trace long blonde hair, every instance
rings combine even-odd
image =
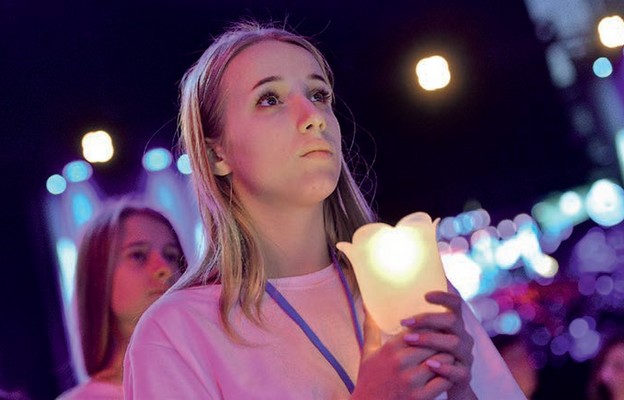
[[[111,302],[113,286],[113,274],[119,259],[121,247],[121,235],[123,222],[131,215],[144,215],[162,223],[171,231],[178,247],[182,249],[180,241],[170,221],[162,214],[156,210],[124,198],[105,205],[104,209],[88,226],[82,236],[78,254],[76,276],[76,292],[78,319],[78,325],[85,368],[88,375],[92,376],[106,367],[113,353],[113,341],[112,334],[115,321],[111,311]],[[186,268],[186,260],[183,255],[178,266],[183,273]]]
[[[239,304],[247,318],[259,323],[259,309],[266,282],[263,259],[258,247],[258,238],[251,221],[232,190],[229,177],[215,176],[211,166],[212,148],[223,140],[223,99],[221,85],[223,75],[230,61],[244,49],[260,42],[270,40],[281,41],[299,46],[310,52],[318,62],[329,83],[333,88],[333,74],[326,60],[319,50],[308,40],[283,28],[246,21],[233,26],[215,40],[199,59],[185,74],[180,84],[180,111],[179,118],[182,146],[190,158],[193,181],[201,217],[206,230],[206,254],[198,265],[191,266],[173,288],[181,288],[218,282],[222,284],[220,303],[221,319],[228,333],[233,333],[228,318],[229,312],[235,304]],[[374,220],[374,215],[350,172],[343,155],[341,171],[336,189],[324,202],[324,213],[325,227],[328,243],[334,244],[339,241],[350,241],[353,233],[360,226]],[[352,272],[347,264],[345,273],[353,280]]]

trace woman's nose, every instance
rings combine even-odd
[[[299,113],[298,118],[298,131],[303,134],[308,133],[320,133],[324,132],[326,125],[325,117],[322,112],[313,102],[306,98],[302,98],[298,103],[298,109]]]
[[[152,257],[152,274],[157,280],[162,281],[166,281],[170,279],[176,272],[176,267],[170,262],[165,259],[162,255],[155,252]]]

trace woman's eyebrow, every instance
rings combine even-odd
[[[148,242],[139,240],[140,241],[136,241],[130,242],[123,244],[122,249],[125,249],[139,246],[143,246],[147,244],[147,243]]]
[[[278,76],[270,76],[265,78],[264,78],[259,81],[253,86],[252,90],[254,90],[260,86],[264,85],[264,84],[276,81],[279,81],[284,79]]]
[[[321,75],[317,74],[311,74],[307,77],[312,80],[317,80],[322,81],[322,82],[327,84],[328,83],[326,79],[326,78]]]

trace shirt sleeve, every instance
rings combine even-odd
[[[472,376],[471,385],[473,391],[479,400],[497,400],[501,399],[512,400],[526,400],[525,396],[509,370],[506,364],[493,344],[489,336],[466,303],[462,303],[462,315],[467,332],[472,336],[474,343],[472,354],[474,358],[471,372]]]
[[[171,343],[165,334],[155,321],[146,321],[142,320],[135,330],[125,356],[124,367],[124,395],[126,400],[141,399],[190,399],[221,399],[220,391],[214,379],[209,379],[199,373],[200,369],[199,365],[193,365],[193,361],[184,357],[175,347],[175,343]]]

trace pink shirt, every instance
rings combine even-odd
[[[258,327],[244,317],[239,308],[232,311],[232,326],[249,344],[238,343],[225,333],[219,317],[218,302],[221,289],[220,284],[186,289],[169,294],[158,300],[142,317],[134,333],[126,355],[124,374],[124,388],[127,399],[348,399],[350,394],[336,372],[297,326],[271,298],[265,295],[262,305],[264,327]],[[308,275],[271,280],[275,286],[302,316],[355,382],[359,365],[360,352],[351,320],[348,304],[337,274],[332,266]],[[490,397],[477,396],[481,399],[523,399],[520,390],[482,328],[485,341],[491,347],[485,358],[491,365],[473,366],[473,387],[481,375],[486,376],[488,390],[503,390]],[[356,305],[360,324],[363,320],[363,307],[359,299]],[[475,339],[476,347],[483,345],[484,340]],[[480,327],[470,312],[474,322]]]
[[[124,398],[122,385],[98,381],[90,378],[89,380],[65,392],[56,399],[59,400],[123,400]]]

